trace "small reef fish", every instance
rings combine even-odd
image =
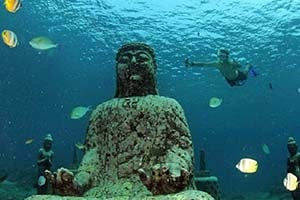
[[[31,139],[27,139],[25,142],[25,144],[29,144],[33,143],[34,139],[30,138]]]
[[[80,150],[84,150],[85,149],[85,145],[80,143],[76,143],[75,146]]]
[[[18,41],[17,37],[15,33],[9,30],[3,30],[2,33],[2,38],[4,43],[11,48],[13,48],[17,46],[18,45]]]
[[[268,85],[270,90],[273,90],[273,86],[272,83],[269,83]]]
[[[38,181],[38,186],[43,186],[46,182],[46,178],[43,176],[39,176]]]
[[[47,50],[52,48],[56,48],[58,45],[53,43],[53,41],[46,37],[40,36],[42,37],[38,37],[34,38],[29,42],[30,46],[36,49],[41,50]]]
[[[4,5],[7,11],[13,13],[17,12],[20,8],[22,4],[21,5],[21,0],[4,0]]]
[[[223,99],[215,97],[212,97],[209,101],[209,107],[213,108],[217,108],[218,107],[222,104],[223,100]]]
[[[267,144],[262,144],[262,149],[265,154],[270,154],[270,150]]]
[[[296,190],[298,187],[299,182],[297,178],[294,174],[290,173],[289,172],[285,178],[284,178],[283,182],[284,186],[287,190],[292,191]]]
[[[88,107],[79,106],[74,108],[73,109],[70,116],[71,119],[79,119],[83,117],[88,111],[92,111],[91,110],[90,106]]]
[[[297,90],[300,95],[300,88],[297,89]]]
[[[236,168],[240,170],[241,172],[246,173],[254,173],[256,172],[258,168],[258,164],[256,160],[248,158],[244,158],[242,159],[237,163]]]

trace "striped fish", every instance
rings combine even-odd
[[[21,6],[21,0],[4,0],[4,4],[7,11],[13,13],[17,12],[20,8]]]
[[[15,33],[9,30],[3,30],[1,35],[2,35],[3,42],[8,46],[12,48],[17,46],[18,42],[18,41],[17,37]]]

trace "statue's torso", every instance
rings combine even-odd
[[[87,150],[92,149],[96,149],[99,156],[99,166],[100,174],[117,178],[126,178],[136,173],[139,168],[146,168],[153,165],[154,162],[159,162],[159,158],[165,155],[166,151],[175,145],[188,149],[192,152],[192,148],[188,126],[181,106],[174,100],[169,98],[153,95],[149,95],[144,97],[116,98],[103,103],[97,107],[97,108],[92,114],[86,139]]]

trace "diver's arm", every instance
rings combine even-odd
[[[191,66],[192,67],[196,66],[194,67],[217,67],[218,69],[219,65],[219,62],[215,61],[209,62],[197,62],[189,61],[188,57],[185,61],[185,66],[187,67]]]
[[[190,62],[190,66],[203,67],[219,67],[219,63],[214,61],[212,62]]]

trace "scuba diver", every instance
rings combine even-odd
[[[243,68],[242,67],[238,62],[233,59],[230,59],[229,54],[230,54],[228,50],[224,49],[219,49],[217,53],[217,58],[219,58],[215,61],[207,62],[192,62],[187,58],[185,61],[185,66],[188,67],[213,67],[218,69],[229,84],[231,87],[236,86],[240,86],[244,85],[249,75],[253,77],[255,77],[259,74],[253,69],[253,66],[249,64]]]

